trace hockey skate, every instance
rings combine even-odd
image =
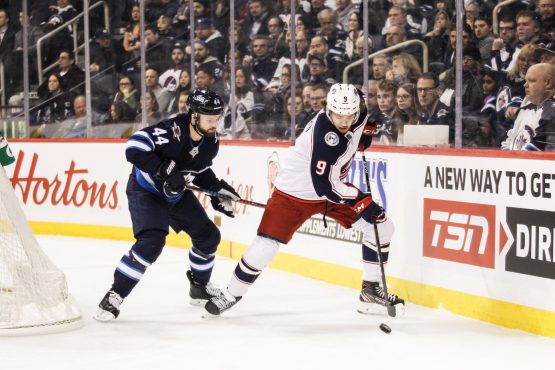
[[[199,306],[204,304],[212,298],[219,297],[222,293],[222,289],[214,286],[210,282],[205,285],[200,284],[199,282],[195,281],[191,271],[190,270],[185,273],[190,283],[190,288],[189,295],[191,299],[190,302],[191,305]]]
[[[357,311],[362,314],[383,314],[387,312],[385,293],[383,289],[378,282],[372,282],[364,281],[362,289],[359,296],[360,306]],[[387,298],[389,305],[395,308],[397,312],[403,314],[405,302],[396,295],[388,292],[388,298]]]
[[[123,298],[117,293],[111,290],[106,293],[106,294],[99,304],[98,309],[96,314],[93,318],[98,321],[103,322],[107,322],[113,320],[118,317],[120,312],[119,308],[122,302],[123,302]]]
[[[220,296],[212,298],[207,302],[205,306],[205,310],[212,315],[218,316],[225,311],[229,309],[242,299],[242,297],[236,297],[230,294],[226,288]]]

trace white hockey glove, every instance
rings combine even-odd
[[[239,200],[240,196],[233,187],[223,180],[216,180],[216,182],[209,190],[217,193],[222,195],[222,197],[215,196],[211,196],[211,202],[213,209],[224,214],[229,217],[235,217],[235,210],[232,203],[233,200]]]

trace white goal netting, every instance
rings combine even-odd
[[[73,329],[82,325],[81,315],[78,307],[68,291],[64,273],[54,265],[41,249],[32,233],[5,172],[4,168],[0,165],[0,335],[18,335],[46,333]]]

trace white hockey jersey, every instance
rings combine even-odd
[[[343,134],[337,130],[322,109],[307,125],[293,146],[288,149],[280,164],[280,169],[275,184],[278,190],[299,199],[308,200],[328,200],[334,203],[344,203],[355,199],[360,191],[352,185],[344,182],[353,161],[367,118],[366,111],[361,112],[360,116],[347,133]]]

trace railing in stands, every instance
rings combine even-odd
[[[428,70],[429,59],[428,54],[428,47],[423,41],[419,40],[408,40],[392,46],[373,53],[368,55],[368,60],[372,60],[376,56],[383,54],[387,54],[399,49],[403,49],[410,45],[417,44],[422,47],[422,68],[423,72],[427,72]],[[362,58],[350,64],[344,69],[343,74],[343,83],[348,83],[349,72],[356,67],[364,63],[364,58]]]
[[[497,4],[494,8],[492,12],[492,16],[493,30],[494,34],[498,34],[498,14],[500,13],[500,9],[506,6],[516,2],[520,2],[522,0],[507,0]]]
[[[43,81],[43,75],[56,67],[58,63],[54,63],[48,66],[43,69],[42,54],[42,47],[41,47],[45,40],[49,39],[56,34],[65,30],[68,26],[72,26],[73,50],[75,53],[75,61],[78,62],[78,51],[83,45],[78,45],[77,36],[77,24],[82,17],[83,19],[84,12],[81,13],[55,29],[39,38],[37,41],[37,66],[39,86]],[[103,6],[104,14],[104,28],[110,32],[109,9],[107,4],[105,1],[101,1],[94,4],[89,7],[89,11],[93,10],[99,6]]]

